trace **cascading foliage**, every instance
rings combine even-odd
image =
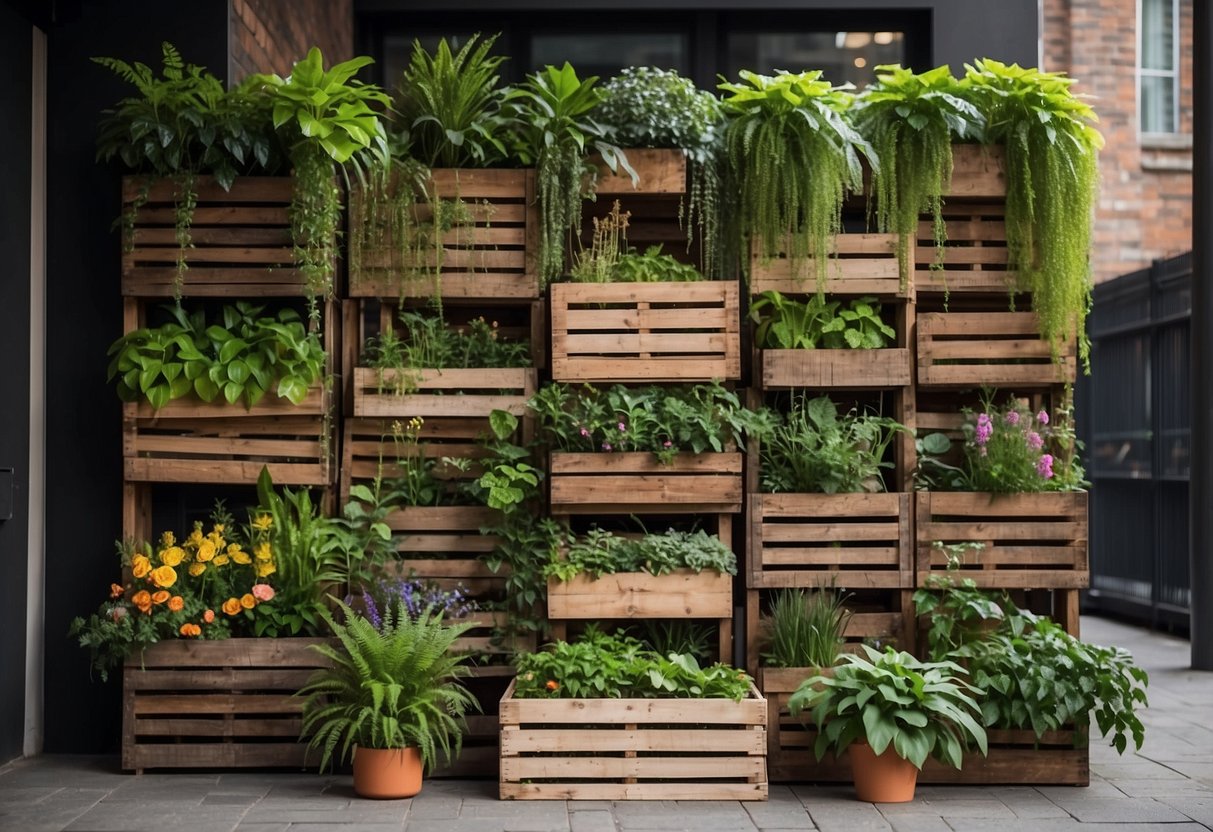
[[[750,238],[763,258],[786,252],[796,271],[805,259],[813,259],[819,287],[824,287],[832,238],[841,228],[841,209],[846,195],[862,186],[861,154],[866,156],[874,169],[879,165],[870,146],[843,116],[852,103],[852,95],[820,78],[820,71],[765,76],[744,70],[739,74],[743,83],[721,83],[718,87],[728,93],[722,103],[730,118],[725,138],[728,167],[738,194],[737,219],[741,236]]]
[[[1089,343],[1084,323],[1092,300],[1089,255],[1093,209],[1098,187],[1098,152],[1104,144],[1101,134],[1091,125],[1098,120],[1093,108],[1069,89],[1075,81],[1061,73],[1044,72],[985,59],[966,66],[965,84],[970,96],[987,115],[989,141],[1005,145],[1007,166],[1006,226],[1009,268],[1017,272],[1020,288],[1032,293],[1033,307],[1039,316],[1041,334],[1051,345],[1056,357],[1070,338],[1077,338],[1080,358],[1089,372]]]
[[[952,141],[979,138],[985,122],[980,111],[964,97],[965,91],[946,65],[918,74],[897,65],[877,66],[877,81],[857,97],[853,120],[861,133],[870,143],[882,165],[873,175],[874,213],[878,230],[899,234],[898,257],[904,288],[914,267],[910,261],[911,241],[916,238],[920,214],[931,214],[937,258],[934,266],[941,267],[947,228],[942,215],[943,193],[952,177]]]

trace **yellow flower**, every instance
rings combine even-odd
[[[131,565],[133,577],[141,579],[148,575],[152,569],[150,559],[144,555],[135,555],[132,560]]]
[[[196,548],[200,545],[203,540],[203,535],[201,529],[201,522],[197,521],[196,520],[194,529],[189,536],[187,540],[187,545]]]
[[[221,566],[225,565],[229,563],[229,558],[227,554],[221,554],[216,556],[213,560],[213,564],[216,566]]]
[[[203,563],[208,562],[214,558],[216,550],[215,544],[211,541],[205,539],[200,541],[197,548],[196,560]]]
[[[163,564],[172,567],[179,566],[185,556],[185,552],[181,547],[171,546],[163,550],[160,554],[160,559]]]
[[[207,567],[206,563],[194,563],[189,566],[189,574],[193,577],[198,577],[206,571]]]
[[[250,593],[245,593],[240,599],[240,603],[244,609],[251,609],[255,607],[257,603],[256,598]]]
[[[222,534],[225,530],[225,525],[220,523],[213,524],[212,534],[217,536]]]
[[[224,602],[221,609],[226,615],[231,616],[237,615],[243,608],[240,600],[234,597],[231,597]]]
[[[172,587],[177,579],[177,572],[170,566],[165,565],[157,568],[151,572],[151,578],[156,587],[165,588]]]
[[[175,536],[172,531],[166,531],[162,533],[161,542],[162,547],[167,548],[171,547],[175,545]]]
[[[272,550],[270,544],[267,542],[259,542],[254,549],[254,554],[257,559],[263,561],[267,561],[272,559]]]
[[[258,563],[257,572],[258,578],[264,578],[275,573],[276,572],[276,568],[272,561],[262,561]]]
[[[272,518],[267,514],[260,514],[254,518],[251,525],[255,529],[262,532],[267,531],[272,527]]]
[[[248,553],[238,549],[236,551],[230,553],[231,560],[237,564],[245,565],[251,563],[251,558]]]

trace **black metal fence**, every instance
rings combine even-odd
[[[1189,473],[1190,439],[1189,357],[1191,256],[1187,253],[1096,286],[1089,327],[1092,343],[1092,376],[1081,379],[1077,391],[1080,435],[1086,444],[1087,475],[1092,482],[1090,528],[1091,588],[1085,606],[1134,617],[1157,626],[1187,628],[1189,607]]]

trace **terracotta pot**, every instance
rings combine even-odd
[[[919,770],[911,763],[897,755],[891,744],[882,754],[876,755],[866,742],[855,742],[848,746],[853,778],[858,800],[875,803],[903,803],[913,800]]]
[[[422,787],[423,766],[419,750],[415,748],[391,749],[375,749],[359,747],[355,750],[353,765],[354,789],[359,796],[377,799],[399,799],[411,797],[419,793]]]

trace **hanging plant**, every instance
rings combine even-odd
[[[861,155],[867,157],[874,170],[880,167],[870,145],[843,117],[852,102],[851,94],[820,79],[821,71],[797,73],[780,72],[772,78],[744,70],[739,74],[743,83],[721,83],[718,87],[729,94],[722,100],[726,114],[732,116],[725,133],[726,156],[738,200],[738,219],[741,236],[749,238],[765,258],[786,252],[795,269],[807,258],[813,259],[819,286],[824,286],[832,237],[841,230],[841,207],[847,194],[862,187]]]
[[[985,59],[966,66],[965,87],[986,116],[989,142],[1005,145],[1007,165],[1006,225],[1009,269],[1016,271],[1021,289],[1032,293],[1033,307],[1039,318],[1041,336],[1051,344],[1055,359],[1069,340],[1076,338],[1085,370],[1089,373],[1089,343],[1084,324],[1091,302],[1092,286],[1089,259],[1093,211],[1098,185],[1098,152],[1104,144],[1101,134],[1091,125],[1098,120],[1093,108],[1069,89],[1075,81],[1061,73],[1044,72]]]
[[[952,176],[952,141],[979,138],[984,125],[981,112],[964,97],[965,91],[946,64],[919,75],[897,65],[877,66],[877,81],[857,97],[854,120],[857,128],[871,144],[882,165],[872,176],[876,225],[880,231],[899,235],[898,256],[904,290],[914,265],[910,262],[911,241],[916,238],[920,214],[931,214],[937,257],[931,268],[941,268],[947,229],[942,214],[942,195]]]

